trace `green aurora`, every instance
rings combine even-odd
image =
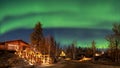
[[[94,29],[109,30],[107,31],[111,30],[112,26],[112,24],[116,22],[119,23],[120,21],[120,0],[0,0],[0,34],[3,35],[8,32],[13,30],[23,28],[28,29],[32,29],[39,20],[43,25],[43,28],[71,28]],[[90,39],[92,42],[92,39],[97,40],[98,49],[99,48],[104,48],[108,45],[104,39],[104,37],[100,38],[94,38]],[[63,44],[67,44],[71,42],[73,40],[67,39],[69,38],[63,39],[65,38],[61,38],[57,40],[63,43]],[[79,46],[86,45],[87,47],[87,41],[86,44],[82,44],[80,45],[81,41],[77,41]],[[71,40],[66,42],[65,40]],[[88,44],[90,42],[89,40]],[[103,45],[105,46],[100,46]]]

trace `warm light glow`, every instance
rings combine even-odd
[[[93,58],[88,58],[84,56],[80,61],[79,59],[80,62],[85,61],[93,60],[91,59]]]
[[[31,63],[29,63],[29,65],[34,65]]]
[[[95,56],[100,56],[101,54],[96,53]]]
[[[66,56],[66,54],[62,51],[60,55],[61,56]]]
[[[104,51],[102,51],[102,54],[104,54]]]
[[[17,52],[15,54],[19,56],[19,57],[24,59],[25,61],[29,63],[29,65],[40,64],[49,64],[51,59],[49,55],[43,55],[39,52],[37,52],[29,48],[24,49],[26,50],[17,50]]]

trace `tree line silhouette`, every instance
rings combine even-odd
[[[35,27],[33,32],[32,33],[30,37],[31,42],[31,46],[35,48],[35,49],[39,51],[43,54],[51,54],[49,55],[53,58],[58,58],[59,55],[62,50],[66,53],[66,57],[69,57],[73,59],[79,59],[79,56],[84,55],[90,57],[94,57],[95,53],[98,52],[100,51],[96,48],[96,43],[94,39],[91,43],[91,47],[85,48],[78,47],[75,45],[77,45],[76,43],[78,42],[74,42],[70,45],[66,47],[62,48],[61,49],[60,44],[56,43],[56,40],[55,42],[54,37],[50,36],[46,37],[43,35],[43,31],[42,26],[40,22],[38,22]],[[114,34],[108,35],[104,38],[109,42],[109,44],[105,54],[107,55],[108,58],[109,56],[110,60],[112,60],[114,62],[119,62],[120,60],[120,24],[114,24],[112,30]]]

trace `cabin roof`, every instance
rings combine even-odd
[[[17,41],[18,42],[22,42],[28,45],[29,44],[22,40],[9,40],[11,41],[0,42],[0,45],[5,45],[5,43],[16,42]]]

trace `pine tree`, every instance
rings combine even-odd
[[[120,48],[119,49],[120,43],[120,24],[114,24],[112,29],[114,33],[115,34],[108,35],[106,39],[107,39],[107,40],[110,44],[109,45],[110,57],[111,57],[113,61],[118,62],[118,61],[120,58],[120,52],[119,54]]]
[[[95,44],[96,44],[94,40],[92,42],[92,54],[94,55],[96,51],[96,47]]]
[[[72,46],[71,44],[72,50],[72,58],[75,59],[76,57],[76,41],[73,41]]]
[[[42,46],[44,42],[44,39],[42,31],[42,29],[43,31],[42,26],[40,22],[38,22],[35,27],[34,30],[31,35],[30,38],[31,43],[32,47],[33,47],[40,51],[40,46]]]

